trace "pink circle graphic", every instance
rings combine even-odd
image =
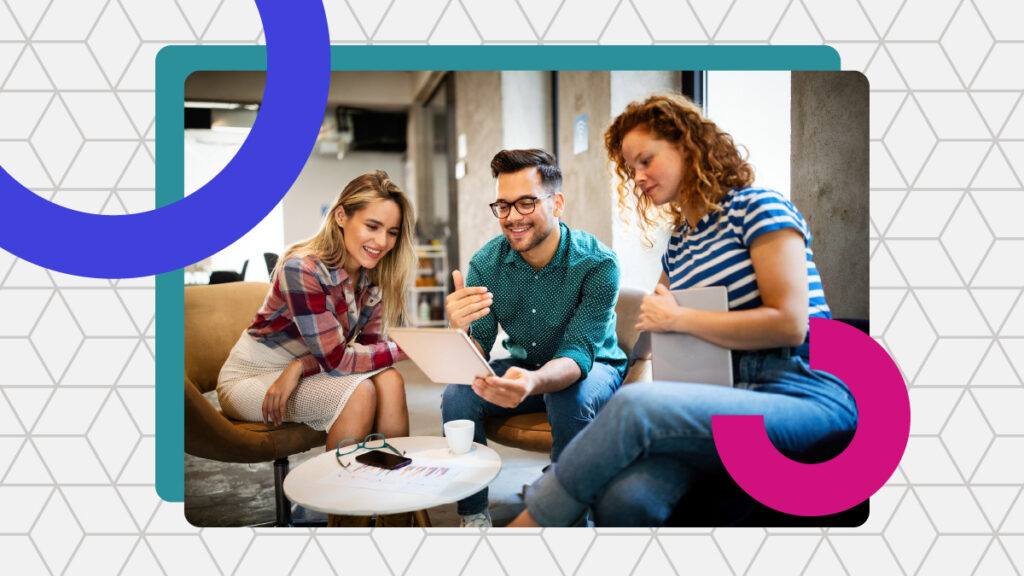
[[[811,318],[811,368],[831,373],[843,381],[853,394],[858,410],[858,426],[850,444],[842,453],[827,462],[808,464],[796,462],[781,454],[770,441],[765,430],[763,415],[716,415],[712,417],[713,438],[725,468],[741,488],[761,503],[785,513],[803,516],[820,516],[844,511],[866,500],[888,480],[900,462],[908,441],[910,424],[910,401],[903,379],[896,365],[882,347],[869,336],[839,321]]]

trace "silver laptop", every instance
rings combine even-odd
[[[733,386],[731,350],[716,345],[689,334],[671,333],[651,333],[650,339],[653,380],[659,381],[669,381],[710,384]],[[728,296],[726,288],[722,286],[716,286],[674,291],[672,293],[679,305],[696,309],[716,311],[728,311]]]

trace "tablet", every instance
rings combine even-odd
[[[731,351],[689,334],[667,332],[651,334],[650,340],[653,380],[733,386]],[[728,311],[728,298],[727,289],[722,286],[713,286],[671,291],[679,305],[702,310]]]
[[[485,377],[494,373],[471,339],[462,330],[445,328],[393,328],[387,333],[426,375],[435,383],[444,384],[471,384],[476,377]]]

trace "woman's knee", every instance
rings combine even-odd
[[[404,379],[400,372],[394,368],[389,368],[376,374],[370,378],[379,391],[404,390]]]
[[[331,450],[343,437],[352,437],[359,441],[372,430],[377,401],[377,394],[374,386],[369,380],[359,383],[349,396],[341,413],[336,419],[328,431],[327,440],[327,448]]]
[[[364,380],[357,385],[355,389],[351,394],[345,406],[346,409],[351,406],[360,409],[375,409],[377,404],[377,398],[378,394],[375,384],[370,380]]]
[[[618,389],[613,396],[613,398],[628,398],[630,402],[638,403],[653,402],[660,402],[664,400],[664,386],[672,385],[664,382],[636,382]]]

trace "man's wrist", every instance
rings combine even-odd
[[[467,335],[471,336],[471,323],[464,328],[455,324],[449,319],[448,326],[449,329],[455,329],[460,330],[467,334]]]

